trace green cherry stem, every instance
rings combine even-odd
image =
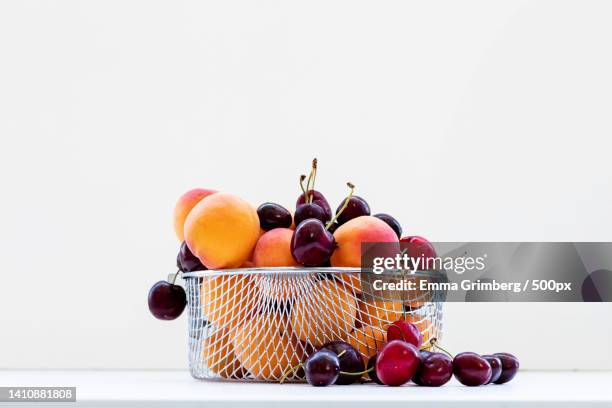
[[[302,367],[305,364],[301,363],[293,367],[289,367],[283,375],[280,380],[279,384],[283,384],[283,383],[287,378],[290,374],[295,373],[295,371]]]
[[[181,273],[180,268],[174,275],[173,279],[171,283],[173,285],[175,284],[178,276]]]
[[[431,346],[442,351],[448,355],[451,359],[454,359],[454,356],[449,352],[443,348],[438,345],[437,338],[434,338],[430,340],[430,342]]]
[[[348,196],[344,201],[343,205],[339,211],[336,214],[327,224],[325,228],[328,230],[347,207],[350,200],[353,194],[355,187],[352,183],[348,182],[347,181],[347,185],[350,189],[350,192]]]
[[[300,187],[304,195],[306,201],[307,195],[307,193],[304,187],[304,185],[303,183],[306,178],[306,176],[305,175],[301,175],[300,178]]]
[[[353,372],[348,372],[340,371],[339,373],[343,375],[348,375],[355,376],[359,375],[360,376],[368,373],[374,370],[375,367],[373,366],[366,370],[359,372],[351,373]]]
[[[309,189],[309,203],[312,203],[314,198],[314,191],[316,178],[317,172],[317,160],[315,157],[312,162],[312,185]]]

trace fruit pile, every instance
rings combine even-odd
[[[198,354],[204,366],[216,375],[226,378],[253,378],[276,381],[291,377],[305,378],[311,385],[350,384],[368,377],[377,383],[398,386],[410,381],[426,386],[439,386],[449,381],[453,374],[466,386],[508,382],[516,373],[519,363],[512,355],[502,353],[491,356],[462,353],[453,358],[436,350],[441,350],[435,338],[434,321],[423,310],[423,301],[401,301],[367,300],[362,292],[359,275],[326,273],[324,268],[315,273],[275,280],[274,272],[258,275],[223,273],[228,269],[260,267],[361,267],[361,242],[410,242],[426,257],[436,257],[434,247],[426,239],[416,236],[402,237],[402,229],[398,221],[388,214],[372,214],[368,202],[354,194],[354,184],[347,183],[350,191],[333,213],[327,200],[315,187],[317,163],[315,158],[309,176],[302,175],[299,179],[301,191],[293,213],[277,203],[265,203],[256,208],[237,196],[208,189],[194,189],[181,196],[174,209],[174,229],[181,243],[176,262],[180,273],[211,269],[222,273],[202,277],[199,284],[201,314],[210,329],[206,338],[199,338]],[[174,282],[159,281],[151,288],[148,299],[149,309],[154,316],[163,320],[177,319],[188,303],[184,289]]]
[[[174,210],[174,227],[176,235],[182,243],[177,258],[178,269],[183,273],[209,269],[217,270],[254,267],[361,267],[361,242],[402,242],[421,243],[426,246],[427,256],[436,256],[432,246],[423,238],[416,236],[401,237],[402,231],[400,223],[392,216],[383,213],[372,215],[367,201],[353,193],[355,188],[353,184],[347,183],[350,193],[339,205],[334,215],[325,196],[314,188],[317,174],[317,160],[314,158],[309,176],[299,176],[301,192],[297,200],[294,214],[280,205],[268,202],[261,205],[256,209],[244,200],[234,195],[209,189],[193,189],[180,196]],[[149,307],[155,317],[165,320],[174,319],[181,314],[186,304],[186,298],[181,288],[173,283],[162,281],[155,284],[149,293]]]
[[[370,357],[365,368],[359,352],[348,343],[337,341],[327,343],[309,356],[303,363],[291,368],[290,373],[299,368],[303,370],[306,381],[313,386],[325,386],[335,384],[350,384],[360,379],[367,374],[371,381],[381,385],[400,386],[411,381],[420,386],[438,387],[447,383],[454,376],[461,383],[467,386],[479,386],[489,384],[503,384],[512,380],[518,372],[519,363],[516,357],[508,353],[498,353],[491,355],[480,355],[470,352],[460,353],[454,357],[438,345],[436,339],[432,339],[427,346],[421,347],[421,334],[416,326],[403,320],[399,320],[389,325],[387,331],[387,342],[378,353]]]

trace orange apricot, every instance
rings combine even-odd
[[[301,363],[305,357],[304,348],[291,332],[287,319],[279,315],[265,314],[255,315],[251,320],[235,328],[233,332],[232,341],[237,358],[241,363],[252,375],[261,380],[279,380],[285,372]]]
[[[299,265],[292,256],[290,247],[293,231],[288,228],[275,228],[263,234],[257,242],[253,255],[253,262],[256,267],[290,267]]]
[[[337,228],[334,233],[334,237],[337,247],[331,257],[331,264],[335,267],[361,267],[361,244],[382,242],[397,243],[397,248],[399,251],[399,241],[393,229],[383,221],[373,216],[361,216],[352,219]]]
[[[207,276],[202,278],[200,297],[202,311],[207,320],[212,322],[218,326],[230,328],[243,324],[257,310],[259,302],[259,295],[258,290],[254,287],[252,277],[248,275],[218,275],[216,276]]]
[[[383,347],[386,342],[386,331],[382,328],[371,326],[364,326],[361,328],[355,329],[347,341],[357,350],[358,350],[366,362],[369,358],[377,353]]]
[[[246,371],[242,366],[236,357],[228,328],[218,328],[212,335],[203,341],[202,352],[202,357],[204,362],[209,370],[216,375],[226,378],[242,378],[246,375]]]
[[[238,268],[247,261],[256,244],[260,231],[259,220],[256,210],[246,201],[234,195],[227,193],[216,193],[199,202],[190,212],[185,222],[184,236],[188,247],[208,269],[215,269]]]
[[[179,241],[184,241],[184,223],[189,213],[193,208],[197,204],[206,197],[217,192],[216,190],[198,188],[190,190],[180,196],[174,208],[173,214],[174,230]]]
[[[347,340],[354,323],[357,311],[356,298],[352,293],[344,289],[338,284],[331,280],[323,280],[312,285],[311,291],[305,291],[296,297],[292,306],[291,319],[292,327],[299,339],[316,347],[320,346],[331,340]]]
[[[272,273],[260,274],[253,276],[254,283],[265,298],[277,301],[284,301],[298,297],[310,292],[317,281],[315,274],[280,270]]]

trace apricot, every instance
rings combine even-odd
[[[290,245],[293,234],[293,230],[286,228],[275,228],[263,234],[259,239],[256,244],[253,256],[253,262],[256,267],[270,267],[297,266],[299,265],[292,256]]]
[[[208,369],[215,374],[225,378],[242,378],[246,375],[246,371],[240,363],[235,354],[234,349],[229,330],[225,328],[219,328],[209,337],[203,341],[202,352],[202,358]]]
[[[202,278],[200,297],[202,311],[207,320],[212,322],[220,327],[232,328],[242,324],[257,310],[259,302],[259,294],[253,283],[253,278],[249,275],[216,275]]]
[[[234,195],[227,193],[216,193],[199,202],[190,212],[185,222],[184,237],[188,247],[208,269],[215,269],[238,268],[247,261],[254,248],[260,233],[259,219],[256,210],[246,201]]]
[[[359,310],[357,318],[363,325],[377,327],[386,329],[389,324],[402,318],[403,314],[403,305],[401,302],[385,301],[375,301],[369,302],[363,301],[359,301]]]
[[[193,208],[197,204],[206,197],[218,191],[215,190],[199,188],[195,188],[181,195],[175,205],[173,213],[174,230],[177,237],[181,242],[184,241],[184,223],[189,213]]]
[[[313,284],[311,290],[305,291],[295,298],[292,306],[291,321],[293,329],[299,339],[316,347],[320,346],[331,340],[346,340],[351,332],[357,312],[356,298],[352,293],[344,289],[338,284],[330,280],[323,280]]]
[[[340,273],[335,276],[340,277],[341,282],[341,286],[345,289],[352,292],[356,294],[360,294],[362,292],[361,277],[359,273]]]
[[[279,380],[285,372],[301,363],[305,357],[304,348],[291,332],[287,319],[281,316],[269,314],[260,314],[234,329],[232,341],[236,355],[241,364],[256,378],[262,380]]]
[[[364,326],[361,328],[355,329],[349,338],[348,342],[360,353],[366,362],[382,348],[386,342],[386,331],[380,327],[368,326]]]
[[[384,242],[397,243],[399,251],[399,241],[393,229],[383,221],[373,216],[362,216],[352,219],[337,228],[334,233],[334,237],[337,247],[331,257],[331,264],[335,267],[361,267],[361,243],[367,243]]]

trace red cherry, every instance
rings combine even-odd
[[[402,340],[407,342],[413,345],[418,348],[420,348],[422,344],[422,335],[419,329],[412,323],[402,320],[398,320],[389,325],[387,331],[387,341],[398,340]]]
[[[389,386],[399,386],[409,381],[414,375],[421,364],[421,360],[418,349],[411,344],[400,340],[393,340],[385,345],[378,354],[375,366],[376,374],[382,383]]]
[[[400,239],[400,243],[408,243],[409,245],[402,246],[402,248],[406,247],[406,254],[412,259],[421,258],[418,267],[419,270],[428,270],[434,267],[432,266],[428,266],[428,259],[437,257],[436,251],[431,242],[424,238],[419,236],[408,236]]]

